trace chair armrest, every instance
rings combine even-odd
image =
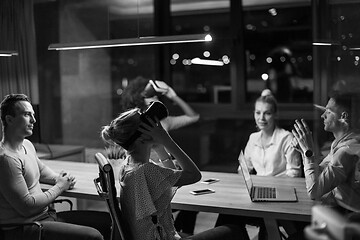
[[[22,226],[31,226],[31,225],[39,227],[40,229],[44,226],[40,223],[41,222],[35,221],[31,222],[11,223],[0,224],[0,228],[6,228]]]
[[[53,204],[66,202],[67,203],[69,204],[70,211],[74,210],[73,209],[73,202],[71,200],[67,199],[57,199],[52,202]]]

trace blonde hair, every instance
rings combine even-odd
[[[138,128],[140,123],[140,116],[138,107],[125,112],[121,113],[118,117],[111,121],[110,125],[103,126],[100,135],[103,141],[108,144],[111,145],[117,144],[125,148],[124,146],[127,141],[131,138]]]
[[[271,105],[274,113],[278,113],[277,112],[278,109],[277,104],[278,106],[276,98],[274,97],[270,89],[264,89],[261,94],[259,98],[258,97],[256,101],[255,102],[256,105],[256,102],[262,102],[267,103]]]

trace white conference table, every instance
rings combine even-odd
[[[311,209],[315,202],[309,198],[306,191],[304,178],[292,178],[264,177],[254,176],[254,185],[258,184],[270,186],[274,185],[279,187],[284,186],[290,186],[295,188],[298,199],[298,202],[252,202],[246,189],[244,181],[241,175],[233,173],[207,172],[205,170],[202,174],[202,179],[213,178],[217,178],[221,180],[216,183],[208,185],[199,182],[191,185],[180,187],[172,200],[172,205],[173,209],[186,210],[248,216],[259,217],[263,218],[268,232],[269,239],[276,240],[281,238],[276,220],[311,221]],[[59,161],[55,160],[41,160],[47,165],[55,171],[66,170],[70,172],[78,179],[74,189],[63,192],[63,196],[71,197],[80,199],[101,200],[94,186],[93,179],[98,177],[98,168],[97,164],[90,163]],[[203,188],[212,188],[216,193],[201,195],[193,195],[189,193],[192,190],[202,189]],[[50,185],[42,184],[44,190],[48,189]]]

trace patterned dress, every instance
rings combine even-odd
[[[171,201],[176,191],[174,185],[181,176],[181,171],[162,167],[150,162],[142,164],[132,164],[125,160],[120,171],[120,205],[125,219],[128,223],[134,240],[170,240],[181,239],[175,229],[172,216]]]

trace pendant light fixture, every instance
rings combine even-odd
[[[0,50],[0,57],[7,57],[18,56],[18,52],[17,51],[7,50]]]
[[[60,43],[50,44],[47,50],[70,50],[93,49],[101,48],[120,47],[143,46],[151,45],[170,44],[182,43],[208,42],[213,40],[210,34],[199,34],[181,35],[159,36],[154,36],[140,37],[139,30],[139,11],[140,5],[139,0],[137,2],[138,28],[138,38],[117,39],[103,40],[84,42]]]
[[[189,35],[184,35],[162,36],[157,36],[133,38],[123,39],[119,39],[103,40],[86,42],[68,43],[58,43],[49,45],[48,50],[70,50],[93,49],[99,48],[122,47],[139,46],[152,45],[169,44],[180,43],[184,43],[207,42],[212,41],[212,38],[210,34],[193,34]]]
[[[204,65],[211,66],[224,66],[224,62],[223,61],[215,60],[203,59],[197,58],[193,58],[191,61],[192,64]]]

